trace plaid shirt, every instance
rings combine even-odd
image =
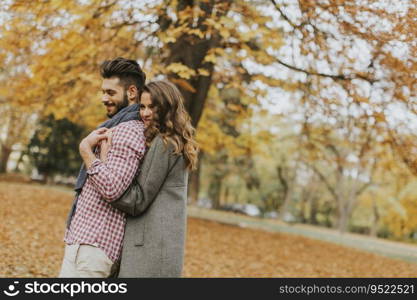
[[[145,147],[144,126],[142,122],[134,120],[132,121],[124,122],[115,127],[112,136],[112,144],[107,156],[107,160],[103,162],[98,159],[94,160],[91,166],[87,171],[88,177],[77,202],[76,210],[70,225],[65,234],[65,242],[68,244],[87,244],[96,246],[103,250],[114,263],[120,257],[123,241],[126,219],[125,213],[114,208],[108,203],[119,198],[131,183],[136,173],[140,161],[144,155],[145,151]],[[99,158],[99,150],[94,154]]]

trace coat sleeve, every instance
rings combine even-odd
[[[120,198],[110,203],[113,207],[122,211],[132,216],[139,216],[153,203],[168,175],[171,168],[170,165],[172,153],[169,148],[165,146],[161,138],[157,137],[154,143],[146,155],[145,160],[151,160],[146,162],[149,166],[145,167],[145,161],[141,172],[136,180],[138,180],[137,189],[136,188],[134,197],[124,197],[124,195]]]

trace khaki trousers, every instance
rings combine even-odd
[[[64,256],[59,277],[62,278],[106,278],[110,276],[112,269],[113,263],[107,256],[104,251],[97,247],[91,245],[81,244],[82,245],[76,244],[72,245],[66,245]]]

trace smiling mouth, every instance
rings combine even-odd
[[[112,113],[115,110],[116,106],[114,103],[104,103],[104,107],[105,106],[108,113]]]
[[[107,115],[110,119],[113,115],[115,115],[117,111],[116,104],[112,103],[104,103],[102,104],[106,107]]]

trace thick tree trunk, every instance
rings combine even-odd
[[[201,151],[199,152],[197,168],[195,171],[190,172],[190,175],[188,185],[188,203],[194,205],[198,202],[198,197],[200,186],[200,175],[202,166],[203,152]]]
[[[339,232],[343,233],[347,232],[348,228],[348,223],[350,218],[351,212],[349,204],[349,202],[345,203],[344,204],[343,200],[346,201],[346,199],[340,199],[341,202],[339,206],[339,211],[337,225]]]
[[[365,188],[360,188],[356,185],[350,185],[350,188],[346,191],[341,193],[341,195],[339,198],[340,203],[339,210],[340,210],[339,217],[338,227],[339,231],[343,233],[348,231],[349,219],[350,219],[356,205],[359,194],[364,191],[367,185],[363,186]],[[341,188],[343,187],[338,187]]]
[[[193,126],[197,127],[202,114],[209,90],[212,83],[212,76],[214,69],[214,64],[211,62],[203,61],[211,49],[218,47],[221,35],[217,32],[213,32],[210,39],[202,38],[192,35],[185,34],[177,39],[175,42],[169,44],[170,55],[164,60],[164,64],[169,65],[172,63],[181,63],[190,68],[195,70],[200,69],[206,69],[210,75],[206,76],[197,75],[187,80],[180,78],[175,73],[169,74],[169,78],[180,88],[185,100],[185,106],[191,117]],[[189,28],[200,29],[203,33],[206,29],[207,25],[205,24],[206,18],[210,17],[213,13],[219,14],[226,14],[228,11],[225,7],[224,10],[215,10],[215,3],[212,1],[203,1],[197,2],[189,0],[185,1],[179,1],[177,9],[179,13],[188,7],[198,6],[205,14],[199,17],[196,25],[193,21],[188,24]],[[170,25],[171,20],[162,18],[158,22],[163,30]],[[232,1],[226,1],[230,5]]]
[[[212,63],[203,62],[204,58],[212,47],[210,41],[201,41],[195,44],[189,43],[186,37],[180,39],[170,47],[171,56],[166,59],[165,64],[168,65],[172,63],[179,62],[193,69],[202,68],[208,70],[210,75],[208,76],[196,76],[195,78],[188,80],[188,84],[192,87],[193,91],[180,83],[184,79],[180,79],[175,75],[169,76],[170,79],[177,84],[184,97],[185,107],[191,117],[192,125],[196,128],[202,115],[204,106],[212,80],[212,74],[214,67]]]
[[[168,78],[178,86],[184,98],[184,105],[191,118],[191,122],[194,128],[198,128],[197,127],[202,115],[209,90],[212,83],[212,77],[214,69],[214,64],[204,60],[211,49],[218,47],[221,35],[217,32],[213,32],[210,39],[191,34],[184,34],[168,45],[169,49],[169,55],[163,60],[164,64],[168,66],[172,63],[180,63],[194,70],[203,69],[208,71],[208,76],[196,75],[188,79],[181,78],[175,73],[168,74]],[[228,11],[225,6],[223,10],[215,10],[215,1],[200,1],[186,0],[177,2],[177,12],[181,12],[189,8],[195,7],[199,7],[204,14],[195,19],[188,22],[187,26],[194,29],[200,29],[203,33],[207,27],[205,20],[215,14],[226,14]],[[188,198],[190,203],[194,204],[198,201],[199,186],[201,167],[201,158],[200,156],[198,168],[195,172],[190,173]],[[158,23],[162,31],[166,30],[173,22],[170,18],[166,18],[162,16],[158,19]],[[178,19],[177,22],[176,26],[180,26]],[[227,0],[229,4],[233,1]]]
[[[6,173],[7,169],[7,165],[10,155],[12,151],[12,149],[6,146],[2,145],[1,147],[0,168],[0,173]]]
[[[344,233],[347,231],[348,219],[347,213],[346,212],[342,212],[339,218],[338,223],[338,228],[339,232]]]
[[[194,205],[198,202],[199,184],[200,172],[200,168],[197,169],[197,170],[190,172],[188,184],[188,204]]]
[[[184,36],[176,41],[176,42],[170,45],[170,49],[171,55],[165,60],[165,64],[168,65],[175,62],[179,62],[193,69],[203,68],[209,71],[210,76],[197,76],[197,77],[187,81],[188,86],[191,86],[192,91],[181,83],[185,80],[179,79],[177,75],[172,74],[168,77],[175,83],[176,83],[182,94],[185,102],[184,104],[186,109],[190,116],[193,127],[196,129],[201,118],[205,103],[212,80],[212,75],[214,67],[212,63],[202,62],[208,51],[213,46],[210,41],[205,41],[203,40],[196,43],[190,43],[188,37]],[[198,200],[199,187],[201,167],[202,152],[200,152],[197,170],[190,173],[189,184],[188,200],[190,204],[196,204]]]

